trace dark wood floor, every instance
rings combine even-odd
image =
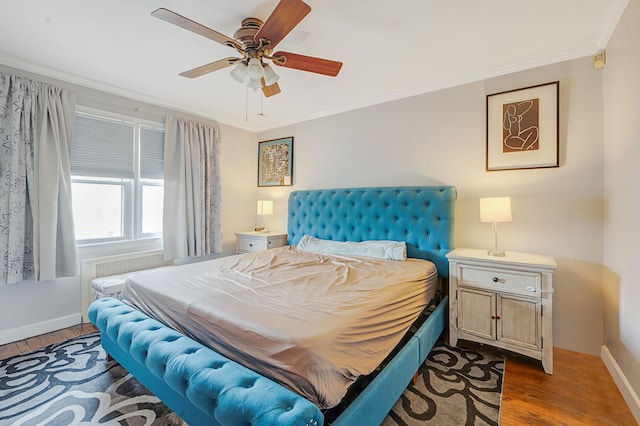
[[[543,372],[539,362],[516,355],[507,353],[501,411],[501,426],[522,425],[638,425],[635,420],[603,363],[599,357],[555,348],[554,353],[554,375],[548,375]],[[0,359],[35,350],[44,346],[97,330],[94,326],[85,324],[0,346]]]

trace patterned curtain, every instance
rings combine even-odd
[[[34,185],[34,149],[36,102],[35,85],[30,81],[0,74],[0,141],[2,145],[2,154],[0,158],[0,251],[1,255],[0,268],[0,285],[11,284],[34,278],[33,239],[33,220],[32,216],[33,202],[28,190]]]
[[[0,73],[0,286],[30,280],[47,280],[62,276],[75,276],[78,269],[72,217],[69,167],[68,163],[71,133],[73,126],[75,103],[72,95],[61,89],[42,83]]]
[[[222,252],[222,239],[220,206],[221,202],[221,192],[219,159],[220,131],[217,123],[196,121],[187,118],[168,115],[166,119],[165,139],[164,212],[163,234],[165,259],[176,259]]]

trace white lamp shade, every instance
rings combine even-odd
[[[233,78],[240,83],[243,84],[245,83],[245,79],[247,74],[247,66],[243,62],[239,62],[232,70],[230,73]]]
[[[263,68],[264,70],[264,74],[265,84],[266,86],[270,86],[276,83],[279,79],[279,77],[274,71],[268,64],[265,64]]]
[[[272,215],[273,213],[273,201],[269,200],[258,200],[257,203],[257,214],[260,215]]]
[[[511,206],[510,197],[492,197],[488,198],[480,198],[480,222],[511,222],[512,220]]]
[[[247,67],[247,73],[250,78],[258,81],[264,76],[264,72],[261,61],[257,58],[253,58],[249,60]]]
[[[262,87],[262,84],[261,79],[257,79],[249,78],[247,81],[247,86],[250,88],[255,89],[253,90],[258,89]]]

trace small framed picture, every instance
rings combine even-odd
[[[277,139],[259,142],[258,163],[258,187],[279,186],[291,186],[293,177],[293,137],[287,137],[285,138]]]
[[[530,87],[487,95],[487,126],[486,171],[559,167],[559,82],[553,82]]]

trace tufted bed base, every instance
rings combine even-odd
[[[301,396],[250,370],[170,328],[116,299],[101,299],[93,303],[89,310],[89,318],[100,330],[104,349],[191,426],[206,425],[312,425],[330,424],[337,426],[368,424],[375,425],[382,421],[404,390],[444,329],[448,299],[446,295],[391,360],[337,417],[325,418],[319,408]],[[445,255],[453,246],[453,214],[456,191],[451,187],[384,187],[292,192],[289,201],[289,244],[295,244],[304,235],[341,241],[386,240],[406,241],[408,256],[430,260],[437,266],[439,275],[446,279],[449,274]]]
[[[104,298],[91,303],[88,317],[100,329],[103,349],[191,426],[205,425],[240,426],[253,425],[278,426],[283,425],[316,426],[324,424],[324,415],[314,404],[297,394],[250,370],[170,328],[116,299]],[[388,364],[330,424],[335,425],[378,424],[385,416],[406,387],[444,329],[447,300],[446,296],[418,330]],[[392,390],[399,389],[400,394]]]
[[[106,352],[111,356],[191,426],[206,425],[323,425],[323,415],[315,405],[293,392],[223,356],[120,301],[112,298],[104,298],[91,303],[89,310],[89,319],[101,330],[101,343]]]

